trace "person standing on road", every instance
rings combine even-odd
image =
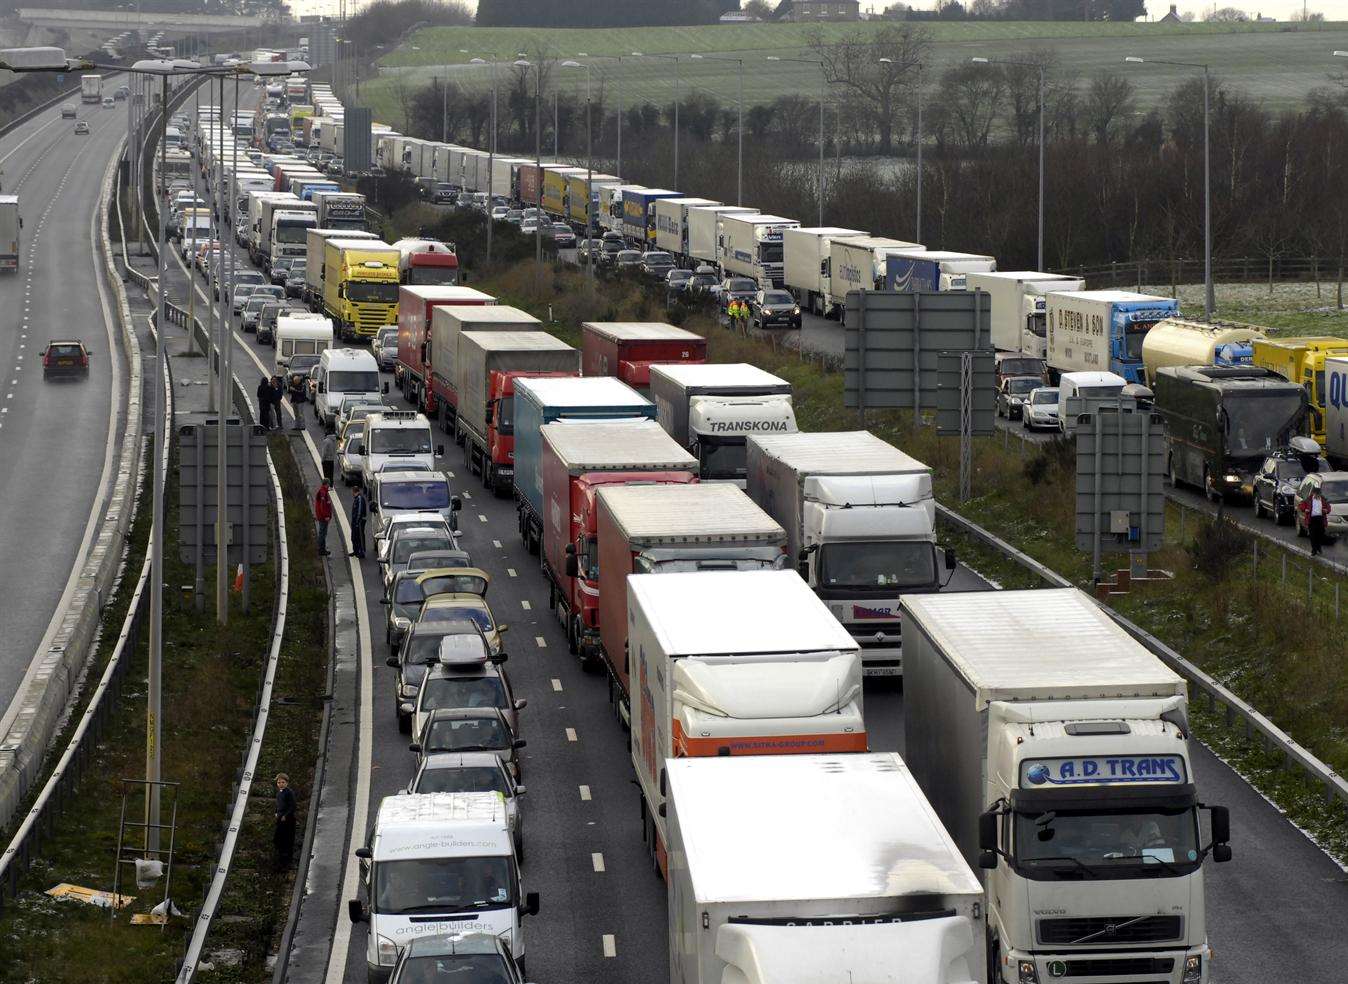
[[[352,498],[351,511],[351,535],[352,549],[349,556],[359,558],[365,558],[365,528],[368,518],[368,503],[363,485],[357,485]]]
[[[323,478],[330,484],[334,478],[337,449],[336,433],[327,433],[323,439],[320,450],[321,465]]]
[[[281,405],[285,394],[285,389],[282,377],[274,374],[271,381],[271,396],[273,419],[273,429],[278,430],[282,428],[282,409]]]
[[[320,556],[328,556],[327,540],[328,526],[333,516],[333,509],[330,491],[330,480],[325,476],[322,480],[314,500],[314,513],[317,525],[317,536]]]
[[[1311,495],[1300,503],[1299,507],[1308,532],[1313,556],[1318,556],[1327,542],[1326,531],[1327,521],[1331,511],[1330,503],[1325,499],[1320,489],[1316,488],[1312,491]]]
[[[271,411],[272,405],[270,380],[264,376],[259,383],[256,393],[258,405],[259,423],[265,430],[271,430]]]
[[[288,776],[284,773],[279,773],[275,778],[276,792],[274,842],[278,869],[289,867],[293,855],[296,825],[296,800],[295,795],[289,784]]]

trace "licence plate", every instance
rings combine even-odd
[[[68,358],[58,358],[57,363],[58,366],[69,366],[73,365],[73,360]]]

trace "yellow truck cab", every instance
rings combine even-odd
[[[1303,336],[1253,340],[1253,365],[1267,368],[1304,387],[1307,393],[1309,412],[1306,419],[1306,426],[1311,437],[1324,446],[1326,438],[1325,409],[1327,394],[1325,390],[1325,360],[1327,356],[1348,355],[1348,339],[1331,336]]]
[[[343,339],[372,339],[381,327],[397,323],[397,306],[399,287],[399,250],[379,240],[332,238],[324,242],[324,313],[333,320],[335,333]]]

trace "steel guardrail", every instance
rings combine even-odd
[[[1155,636],[1092,596],[1096,603],[1118,625],[1202,693],[1211,713],[1221,708],[1228,728],[1234,728],[1238,719],[1247,737],[1258,737],[1262,744],[1322,787],[1327,801],[1337,800],[1348,810],[1348,781],[1249,704]],[[1027,569],[1055,587],[1078,587],[1070,581],[982,527],[938,502],[937,513],[949,523]]]

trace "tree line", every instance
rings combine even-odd
[[[832,84],[825,110],[824,218],[827,223],[910,240],[915,227],[918,92],[923,98],[923,244],[992,255],[1007,269],[1031,269],[1036,261],[1039,64],[1045,71],[1046,264],[1054,269],[1201,256],[1203,201],[1203,86],[1201,76],[1177,84],[1155,107],[1143,112],[1128,76],[1109,70],[1079,79],[1059,66],[1050,49],[1008,54],[1030,67],[963,64],[917,78],[929,44],[918,28],[903,24],[883,39],[886,63],[879,63],[873,40],[865,58],[842,42],[817,45]],[[1273,112],[1220,76],[1211,79],[1212,215],[1216,254],[1241,257],[1320,256],[1334,270],[1348,249],[1348,78],[1336,75],[1295,109]],[[744,204],[813,224],[818,202],[818,98],[798,93],[744,109]],[[516,70],[502,80],[497,105],[499,152],[533,157],[536,141],[549,158],[556,140],[561,158],[585,163],[586,111],[584,97],[555,91],[555,62],[532,54],[541,71]],[[679,102],[679,191],[733,203],[737,193],[737,106],[697,91]],[[491,122],[491,93],[451,87],[447,92],[437,84],[404,92],[405,133],[487,148]],[[648,103],[622,109],[622,177],[633,182],[668,188],[673,180],[673,106]],[[592,89],[591,119],[596,170],[613,171],[619,116],[600,77]]]

